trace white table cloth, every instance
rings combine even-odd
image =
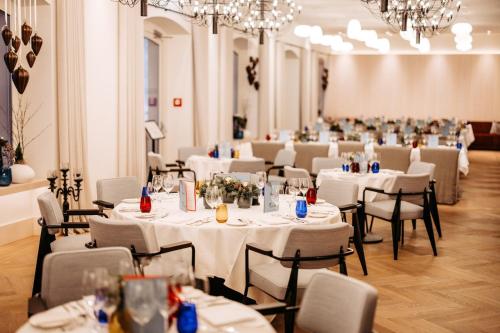
[[[346,173],[339,169],[322,169],[318,175],[316,181],[317,186],[321,186],[322,181],[328,179],[344,181],[358,184],[359,188],[358,196],[358,200],[363,200],[363,191],[366,187],[370,187],[382,189],[386,191],[390,191],[398,174],[403,174],[403,172],[394,170],[384,169],[380,170],[380,172],[376,174],[370,173],[363,174],[359,173]],[[369,202],[375,201],[377,198],[377,193],[373,192],[367,192],[366,195],[365,200]]]
[[[467,149],[466,147],[462,147],[462,149],[460,149],[458,163],[458,170],[463,174],[464,174],[466,177],[469,171],[469,163]],[[420,161],[421,159],[421,152],[420,148],[413,148],[411,152],[410,159],[411,162],[416,161]],[[448,149],[458,149],[455,147],[441,146],[441,145],[437,148]]]
[[[337,158],[339,154],[338,151],[338,143],[334,142],[330,142],[329,145],[328,157]],[[294,151],[294,143],[293,141],[289,141],[285,143],[285,149],[289,150]],[[308,144],[312,144],[310,145],[317,144],[321,144],[323,143],[315,142],[308,142]]]
[[[218,301],[218,305],[213,305],[206,307],[201,306],[197,309],[198,313],[198,329],[203,328],[203,332],[217,333],[222,331],[227,332],[252,333],[255,332],[272,333],[276,332],[264,316],[251,308],[240,303],[224,299],[224,301]],[[96,325],[95,321],[91,319],[87,316],[86,318],[81,317],[75,320],[69,325],[63,328],[45,329],[37,328],[33,326],[28,322],[18,329],[17,333],[57,333],[61,332],[74,333],[87,333],[92,332],[92,328]],[[202,317],[208,313],[212,318],[223,317],[227,318],[232,316],[245,319],[244,321],[227,324],[216,327],[209,324],[209,322]],[[73,302],[54,308],[48,311],[57,311],[62,317],[66,311],[74,311],[71,304],[77,302]],[[169,328],[168,333],[178,333],[176,325],[173,325]],[[68,313],[68,317],[75,318],[75,313]],[[82,301],[79,301],[79,305],[86,304]],[[38,316],[44,315],[47,313],[42,313]],[[194,304],[197,301],[193,300]]]
[[[294,221],[280,217],[290,213],[287,202],[290,197],[284,195],[280,199],[280,208],[279,212],[264,214],[262,206],[254,206],[249,209],[240,209],[235,205],[229,205],[229,219],[227,224],[220,224],[215,221],[215,211],[204,209],[202,200],[198,200],[197,211],[187,213],[180,210],[177,196],[172,195],[161,203],[153,202],[153,210],[158,218],[147,220],[140,218],[141,214],[137,212],[130,212],[130,204],[119,204],[111,213],[111,218],[132,220],[144,225],[151,239],[161,245],[184,241],[191,241],[196,249],[196,274],[202,276],[215,276],[225,279],[225,285],[242,293],[244,289],[244,256],[246,243],[254,243],[275,249],[283,242],[284,231],[295,226],[301,226],[334,223],[340,222],[340,213],[337,207],[327,204],[315,207],[314,209],[324,211],[326,216],[319,218],[309,218],[299,221]],[[273,260],[262,256],[255,256],[252,260],[252,264],[267,263]],[[245,226],[230,226],[231,223],[241,224],[240,220],[252,222]],[[210,217],[210,222],[201,224],[196,222]]]
[[[197,179],[202,180],[211,179],[211,176],[216,173],[228,173],[231,162],[235,159],[221,158],[212,158],[208,156],[202,156],[194,155],[189,157],[185,163],[186,168],[188,168],[196,172]],[[255,157],[248,157],[246,158],[240,158],[240,160],[255,160]]]

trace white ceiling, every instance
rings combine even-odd
[[[390,34],[393,30],[368,10],[360,0],[297,0],[303,7],[302,13],[297,20],[297,24],[319,25],[327,34],[345,33],[348,21],[352,19],[358,19],[361,23],[363,29],[373,29],[391,41],[391,50],[398,52],[413,49],[396,34]],[[469,22],[473,27],[473,50],[490,51],[495,50],[495,54],[500,48],[500,0],[462,0],[462,7],[455,22]],[[439,36],[435,36],[430,39],[433,51],[452,51],[456,49],[453,40],[453,36],[448,29]],[[356,51],[367,50],[361,43],[353,42]]]

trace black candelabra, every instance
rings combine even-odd
[[[57,177],[55,171],[50,171],[47,179],[49,182],[49,188],[53,194],[54,192],[57,198],[62,195],[63,201],[62,206],[64,218],[64,222],[68,222],[69,218],[67,212],[70,208],[69,199],[71,196],[75,202],[78,202],[80,197],[80,193],[82,189],[81,186],[83,179],[79,171],[75,172],[74,179],[74,186],[69,185],[69,167],[63,165],[60,170],[61,174],[62,186],[58,188],[56,184]]]

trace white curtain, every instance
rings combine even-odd
[[[208,137],[208,127],[206,126],[208,118],[208,109],[207,105],[208,95],[207,85],[209,84],[208,69],[208,42],[207,38],[208,34],[208,28],[196,25],[192,25],[193,59],[193,99],[194,121],[194,141],[196,146],[203,146],[207,145]]]
[[[144,35],[143,20],[140,15],[138,6],[131,8],[127,6],[118,6],[119,26],[118,46],[119,50],[119,64],[118,125],[118,176],[136,176],[140,181],[144,181],[146,176],[145,132],[144,123]]]
[[[86,99],[86,91],[84,35],[84,0],[74,0],[70,1],[57,1],[56,13],[57,21],[56,37],[57,41],[57,90],[59,163],[69,162],[72,171],[79,169],[83,172],[84,181],[80,201],[82,208],[90,204],[87,156]]]
[[[219,84],[219,141],[232,141],[232,132],[233,112],[232,97],[234,92],[233,79],[233,30],[229,28],[223,27],[219,30],[219,74],[220,72]]]

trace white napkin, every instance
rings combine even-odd
[[[276,214],[266,214],[260,217],[259,216],[259,221],[267,225],[280,225],[289,224],[290,222],[290,220],[288,220]]]
[[[73,311],[66,311],[63,307],[59,306],[51,309],[47,311],[37,314],[29,318],[29,322],[33,327],[45,329],[55,328],[65,326],[69,324],[73,321],[77,319],[79,315]]]
[[[212,306],[205,308],[198,309],[198,313],[201,318],[212,326],[218,327],[242,322],[251,321],[256,318],[254,313],[243,306],[238,304],[230,303],[231,304]]]

